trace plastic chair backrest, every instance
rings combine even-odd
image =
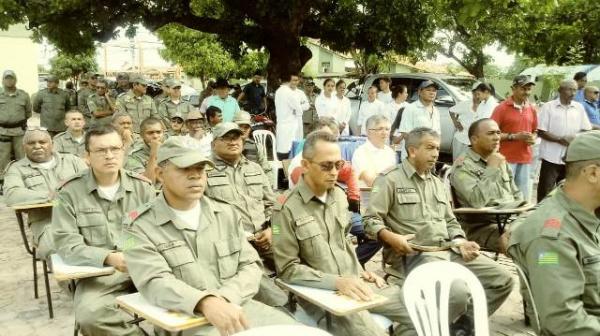
[[[536,333],[539,334],[539,328],[540,324],[538,312],[536,306],[531,289],[529,282],[529,279],[521,268],[515,262],[514,266],[521,279],[521,283],[524,284],[527,292],[529,302],[534,316],[534,320],[531,325]],[[526,310],[523,314],[527,314]]]
[[[269,153],[269,149],[267,145],[267,140],[270,136],[271,142],[271,146],[270,151],[272,155],[274,161],[278,161],[276,150],[275,135],[271,132],[267,130],[255,130],[252,134],[255,141],[258,147],[263,153],[267,158],[272,156]]]
[[[449,336],[449,325],[448,320],[450,288],[454,281],[464,281],[472,294],[475,328],[475,336],[489,336],[486,296],[483,287],[475,275],[465,267],[456,263],[445,261],[435,261],[418,266],[410,272],[403,286],[405,304],[415,328],[419,336]]]
[[[458,207],[458,204],[456,200],[455,194],[452,187],[450,180],[450,176],[452,172],[452,167],[448,165],[443,165],[445,166],[441,168],[439,172],[439,176],[441,177],[443,183],[446,188],[447,195],[451,205],[451,208],[454,209]]]

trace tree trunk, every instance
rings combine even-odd
[[[286,34],[279,34],[278,39],[272,39],[273,43],[269,43],[266,47],[269,53],[269,59],[267,65],[267,77],[268,91],[273,92],[277,89],[287,75],[292,74],[299,74],[302,68],[312,56],[310,50],[306,47],[300,44],[299,36],[286,38]]]

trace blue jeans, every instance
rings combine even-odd
[[[530,184],[531,164],[509,163],[513,173],[515,183],[522,193],[524,197],[524,200],[529,201],[530,199]]]

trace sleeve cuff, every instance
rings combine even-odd
[[[190,315],[195,315],[196,313],[195,309],[199,302],[208,296],[222,297],[215,291],[210,290],[202,291],[198,290],[190,286],[186,286],[186,288],[181,290],[183,293],[182,297],[185,298],[182,304],[184,308],[184,312]]]
[[[99,267],[103,267],[107,266],[104,263],[104,262],[109,254],[114,252],[114,251],[102,248],[88,246],[85,248],[90,249],[90,254],[89,252],[91,263],[92,261],[92,266]]]
[[[374,240],[381,241],[378,236],[380,231],[387,228],[384,224],[372,224],[365,228],[367,235],[370,238]]]

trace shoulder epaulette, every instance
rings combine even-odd
[[[56,139],[65,135],[66,133],[66,131],[62,131],[64,132],[57,133],[54,137],[53,139]]]
[[[127,170],[125,170],[126,174],[131,177],[136,179],[141,180],[148,183],[152,184],[152,182],[150,179],[143,175],[142,174]]]
[[[150,201],[129,212],[123,221],[123,224],[127,227],[131,226],[136,219],[141,215],[147,211],[152,208],[154,201]]]
[[[541,228],[540,235],[546,237],[550,238],[557,239],[559,234],[561,230],[562,223],[561,220],[562,218],[555,217],[546,218]]]
[[[88,170],[86,169],[71,176],[62,181],[58,186],[57,189],[61,189],[62,188],[70,182],[82,177],[83,176],[86,174],[87,174]]]
[[[292,190],[286,190],[284,193],[277,195],[275,199],[276,199],[273,210],[279,211],[282,209],[284,205],[287,201],[289,197],[289,196],[292,192]]]
[[[400,166],[401,165],[398,164],[394,165],[386,169],[379,174],[381,175],[386,175],[395,170],[399,168]]]
[[[5,174],[7,172],[11,165],[18,161],[19,160],[13,160],[9,162],[6,166],[4,170]]]

